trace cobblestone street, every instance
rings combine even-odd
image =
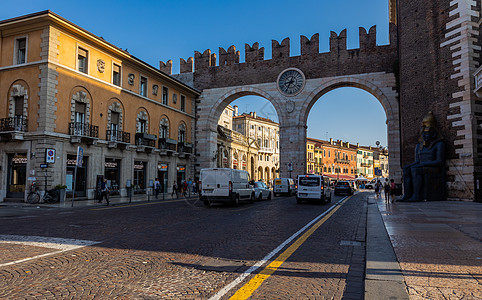
[[[279,197],[272,200],[242,205],[238,207],[220,206],[205,208],[197,200],[155,202],[107,207],[79,208],[68,211],[56,210],[36,211],[28,216],[6,217],[1,220],[0,267],[0,299],[32,298],[121,299],[207,299],[222,291],[221,299],[227,299],[267,266],[267,262],[231,289],[225,288],[295,233],[342,198],[334,198],[331,204],[309,204],[297,205],[294,198]],[[340,205],[339,209],[306,239],[252,294],[252,299],[321,299],[361,299],[363,292],[364,252],[366,196],[359,194]],[[32,237],[49,238],[44,241]],[[292,245],[292,241],[280,250]],[[13,237],[6,243],[8,236]]]

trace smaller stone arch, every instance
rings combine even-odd
[[[258,168],[258,180],[261,180],[262,182],[263,178],[263,168],[264,167],[260,166]]]
[[[159,125],[159,138],[163,138],[168,139],[170,135],[169,132],[170,128],[170,124],[169,119],[166,115],[163,115],[160,120]]]
[[[187,127],[185,123],[181,121],[178,127],[178,142],[186,142],[187,132]]]
[[[136,132],[141,133],[148,133],[149,131],[149,116],[145,108],[140,108],[136,116]]]
[[[90,95],[86,89],[81,87],[77,87],[72,90],[74,91],[73,92],[71,98],[71,122],[76,122],[76,110],[78,105],[80,104],[84,104],[85,106],[85,111],[83,112],[85,115],[85,123],[90,123],[91,105],[91,97]]]
[[[27,118],[28,110],[28,101],[29,95],[28,90],[28,86],[25,82],[21,81],[17,81],[11,86],[8,99],[9,99],[9,114],[8,116],[12,118],[16,116],[15,108],[16,102],[17,97],[23,97],[23,108],[22,115],[20,115],[24,118]]]
[[[120,114],[119,115],[119,130],[122,131],[123,129],[123,107],[119,99],[115,98],[113,98],[112,100],[111,98],[111,103],[108,108],[107,122],[108,128],[111,128],[112,116],[112,112]]]

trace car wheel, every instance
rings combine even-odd
[[[254,203],[255,199],[255,195],[253,192],[250,197],[250,203]]]
[[[260,201],[262,201],[262,193],[260,193],[257,200]]]
[[[235,194],[234,196],[233,203],[234,206],[239,206],[239,194]]]
[[[267,200],[271,200],[272,198],[272,196],[271,191],[268,195],[268,196]]]

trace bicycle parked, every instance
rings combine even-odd
[[[44,193],[42,197],[40,195],[40,191],[35,181],[31,185],[29,193],[27,197],[27,202],[33,204],[41,202],[42,203],[55,203],[59,201],[58,192],[59,194],[58,189],[54,188],[45,192]]]

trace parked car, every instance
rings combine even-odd
[[[315,175],[309,174],[311,175],[298,175],[298,186],[296,198],[298,204],[305,200],[312,200],[324,202],[331,202],[331,194],[330,179],[325,176]]]
[[[201,191],[201,199],[205,206],[210,206],[211,203],[216,202],[230,203],[237,206],[241,200],[247,200],[254,203],[255,196],[255,192],[253,187],[250,183],[249,173],[247,171],[227,168],[207,168],[205,169],[201,169],[199,187]]]
[[[336,195],[345,194],[349,195],[353,195],[354,191],[352,185],[347,181],[338,181],[336,185],[335,184],[334,194]]]
[[[294,180],[291,178],[277,178],[274,180],[274,184],[273,191],[274,195],[277,196],[281,194],[289,195],[290,196],[296,193],[296,186]]]
[[[262,199],[271,200],[272,198],[272,192],[270,188],[263,182],[261,181],[256,181],[258,182],[254,182],[255,198],[257,200],[264,200]]]

